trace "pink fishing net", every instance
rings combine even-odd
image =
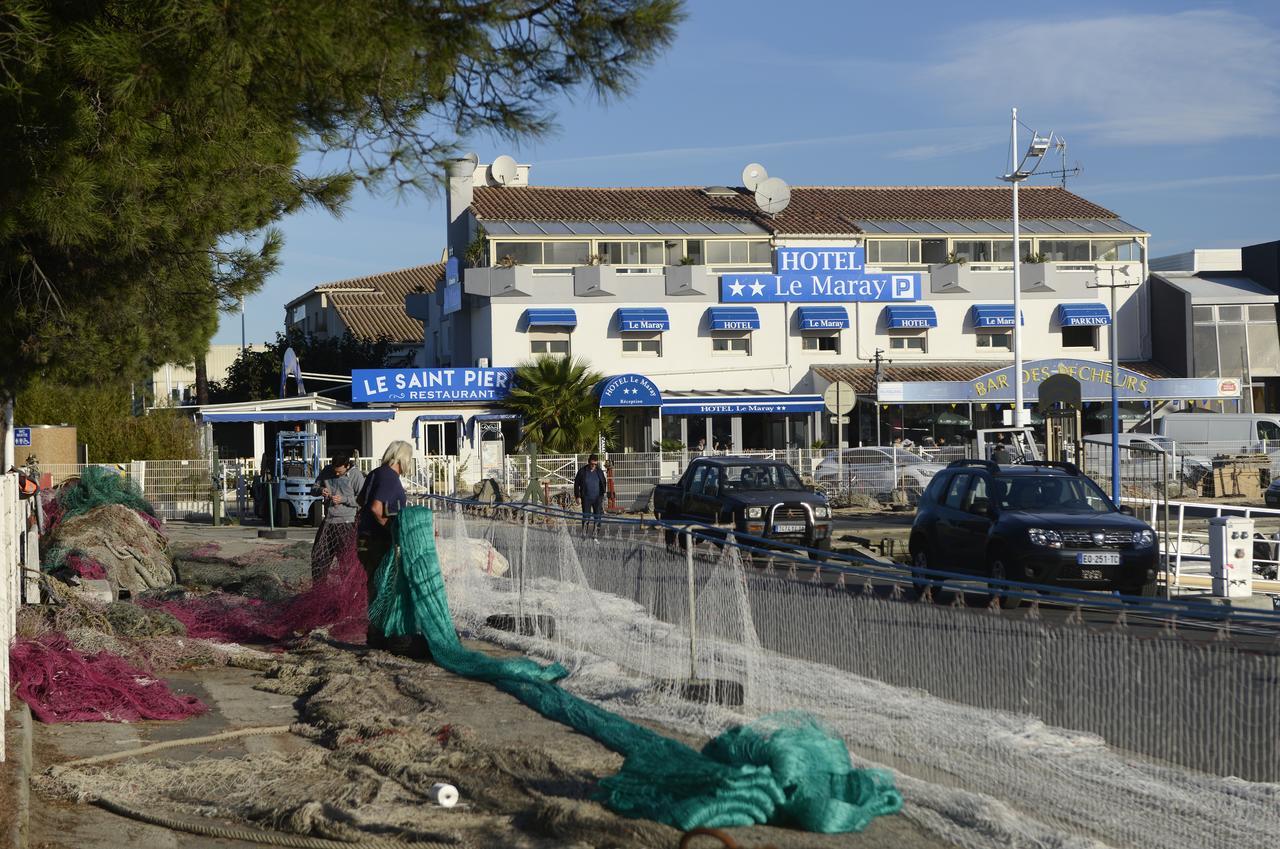
[[[103,564],[89,556],[76,553],[66,555],[65,564],[70,568],[80,577],[86,579],[107,579],[107,571]]]
[[[150,599],[139,601],[142,605],[161,609],[182,622],[189,636],[227,642],[278,642],[293,636],[300,636],[323,627],[337,640],[363,638],[367,625],[367,598],[366,575],[356,556],[354,526],[348,524],[322,536],[313,559],[318,576],[310,588],[282,602],[268,602],[220,592],[168,600]]]
[[[34,715],[43,722],[75,722],[159,720],[180,720],[206,712],[208,707],[195,697],[174,695],[166,684],[105,650],[89,657],[76,650],[65,635],[52,632],[36,638],[16,641],[10,650],[11,674],[18,696],[29,705]]]

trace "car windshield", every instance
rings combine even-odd
[[[756,464],[729,465],[722,467],[722,487],[729,490],[746,491],[787,490],[805,490],[804,485],[790,468],[781,464]]]
[[[1000,504],[1004,510],[1014,510],[1091,513],[1097,514],[1114,512],[1114,507],[1102,491],[1093,481],[1085,477],[1040,475],[999,478]]]

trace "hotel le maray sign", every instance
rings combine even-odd
[[[775,253],[776,273],[725,274],[721,276],[720,302],[728,304],[789,303],[915,302],[922,299],[922,282],[920,273],[868,273],[865,268],[865,250],[861,247],[804,247],[800,248],[776,248]]]

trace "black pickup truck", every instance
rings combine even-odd
[[[653,493],[654,512],[659,519],[670,521],[696,521],[750,535],[823,550],[831,549],[831,512],[826,497],[805,486],[789,465],[776,461],[734,456],[700,457],[692,461],[679,481],[673,484],[658,484]]]

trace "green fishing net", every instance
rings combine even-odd
[[[106,504],[120,504],[155,517],[154,507],[144,497],[141,489],[136,482],[109,469],[97,466],[90,466],[85,468],[76,482],[63,488],[58,496],[58,503],[62,510],[64,518],[77,515]]]
[[[399,513],[395,545],[377,573],[379,592],[370,612],[371,623],[389,636],[420,634],[426,638],[435,662],[451,672],[494,684],[548,718],[563,723],[625,757],[619,773],[601,781],[598,799],[619,814],[662,822],[680,829],[741,826],[769,823],[824,833],[859,832],[875,817],[900,811],[903,801],[887,771],[852,768],[845,743],[803,714],[782,714],[724,732],[699,751],[640,726],[564,690],[555,683],[568,673],[559,663],[543,666],[527,658],[497,659],[462,647],[453,626],[435,545],[432,511],[416,506]]]

